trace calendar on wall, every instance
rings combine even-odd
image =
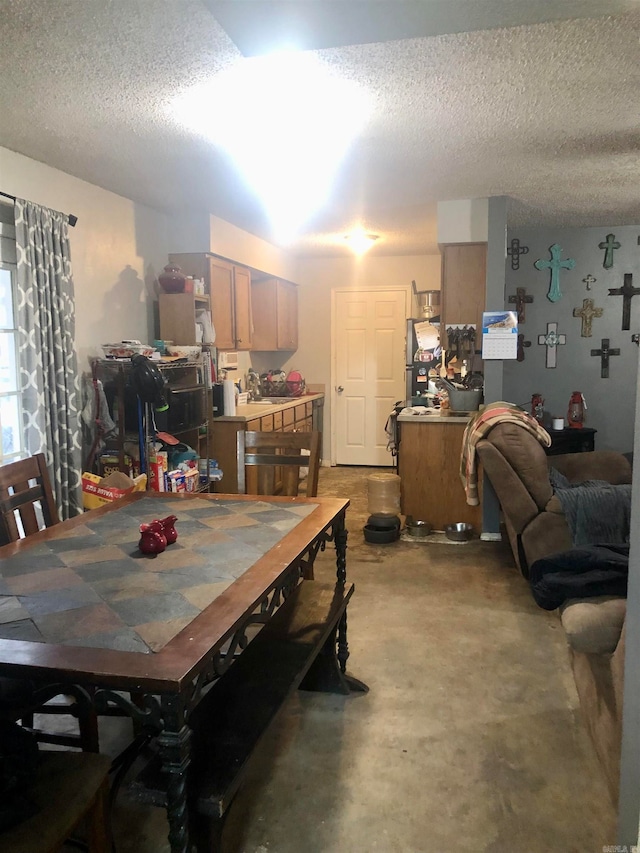
[[[516,359],[518,338],[517,311],[497,311],[495,312],[483,312],[482,327],[482,359]]]

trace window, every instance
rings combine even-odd
[[[15,232],[12,206],[2,204],[0,208],[0,438],[0,465],[24,456],[21,401],[20,397],[17,349],[18,345],[18,337],[16,325],[16,298]]]

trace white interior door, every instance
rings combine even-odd
[[[395,403],[405,398],[405,369],[404,360],[407,292],[401,290],[373,291],[335,292],[334,339],[336,347],[332,419],[336,429],[335,443],[337,464],[377,466],[394,464],[391,455],[386,448],[387,438],[384,428],[388,417]]]

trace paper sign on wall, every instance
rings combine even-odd
[[[483,312],[482,329],[482,359],[517,359],[517,337],[518,333],[517,312],[513,311]]]

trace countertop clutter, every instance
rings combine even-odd
[[[284,398],[263,398],[259,401],[251,402],[236,407],[236,416],[220,416],[215,419],[219,422],[247,422],[266,415],[270,415],[294,408],[302,403],[317,401],[324,398],[324,394],[320,393],[308,393],[298,397]]]

